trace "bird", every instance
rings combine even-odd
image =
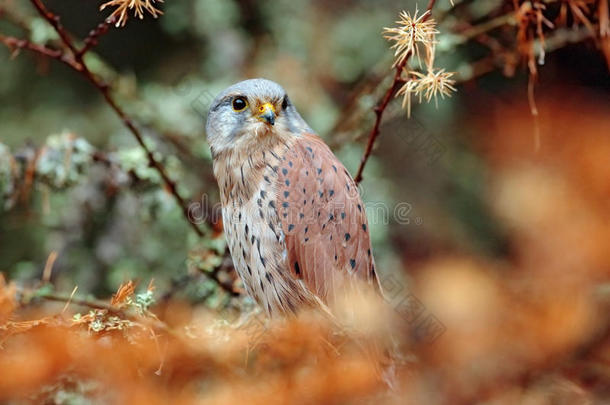
[[[365,286],[381,293],[381,287],[375,266],[366,212],[357,185],[348,171],[324,142],[301,117],[283,87],[271,80],[256,78],[238,82],[219,93],[210,105],[206,125],[206,136],[211,151],[214,175],[219,187],[223,224],[228,247],[235,267],[249,296],[271,317],[298,313],[301,309],[321,306],[327,308],[335,302],[341,294]]]

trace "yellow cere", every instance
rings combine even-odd
[[[259,113],[262,114],[266,112],[267,110],[271,110],[274,114],[275,112],[275,107],[270,103],[263,103],[259,108]]]

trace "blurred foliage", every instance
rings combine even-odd
[[[38,267],[40,272],[48,254],[54,250],[62,251],[52,276],[61,286],[77,282],[80,289],[109,293],[123,280],[155,275],[161,289],[189,274],[186,258],[190,249],[205,250],[208,242],[196,240],[181,219],[179,209],[161,189],[158,176],[120,122],[91,88],[54,63],[24,55],[0,65],[3,77],[2,99],[20,100],[0,109],[2,154],[14,149],[13,159],[2,159],[2,188],[7,197],[25,176],[27,162],[35,160],[36,174],[29,202],[5,201],[6,207],[22,207],[4,216],[22,215],[21,220],[2,222],[2,233],[15,235],[36,232],[38,242],[25,251],[3,243],[1,249],[13,253],[0,255],[0,267],[16,278],[23,266]],[[387,51],[380,33],[381,27],[393,18],[391,2],[382,8],[365,2],[336,8],[309,2],[279,2],[258,5],[228,1],[205,1],[168,2],[159,21],[133,21],[122,30],[110,31],[86,60],[92,69],[108,79],[123,106],[144,127],[147,138],[184,195],[205,195],[206,203],[215,204],[217,192],[210,173],[210,157],[203,130],[207,108],[216,93],[245,74],[274,77],[288,87],[304,117],[323,134],[337,119],[342,103],[325,95],[332,87],[311,87],[309,78],[324,72],[346,90],[369,71]],[[30,41],[57,44],[56,33],[30,9],[8,2],[4,5],[27,24]],[[130,65],[132,43],[124,41],[134,33],[144,38],[163,38],[165,58],[159,60],[152,54],[138,55],[137,65]],[[82,31],[78,16],[91,9],[74,2],[68,7],[52,1],[47,6],[61,14],[64,25],[75,32]],[[358,162],[359,148],[346,147],[340,154],[347,161]],[[287,15],[303,15],[322,19],[314,30],[307,19],[283,18]],[[386,233],[382,225],[375,240],[382,244]],[[212,256],[198,261],[218,263],[222,258]],[[98,152],[105,155],[106,163],[91,155]],[[381,188],[375,192],[377,201],[385,193]],[[113,68],[118,53],[124,61]],[[0,29],[10,25],[8,21],[0,20]],[[154,64],[142,67],[147,59]],[[341,19],[334,18],[349,9]]]

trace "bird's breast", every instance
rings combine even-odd
[[[214,172],[220,188],[225,233],[234,264],[248,293],[270,314],[290,311],[294,311],[300,299],[298,292],[300,288],[287,270],[285,237],[278,214],[278,175],[282,157],[289,146],[283,144],[267,150],[254,150],[249,153],[233,153],[218,156],[214,163]]]

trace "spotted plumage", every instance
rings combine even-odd
[[[366,216],[356,185],[348,172],[321,139],[317,137],[300,116],[281,87],[269,80],[255,79],[238,83],[223,91],[212,103],[206,129],[214,161],[214,173],[219,185],[226,236],[234,263],[247,291],[269,315],[296,312],[300,307],[332,303],[338,294],[364,281],[378,289],[379,285],[375,271]]]

